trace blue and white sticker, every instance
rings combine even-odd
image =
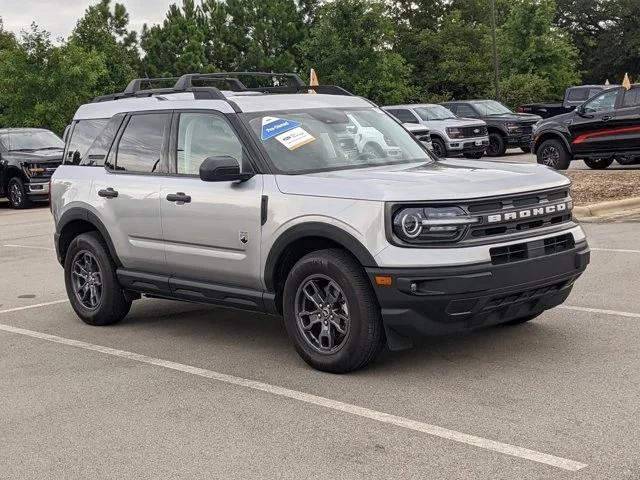
[[[288,131],[301,126],[300,122],[285,119],[276,117],[263,117],[262,121],[261,140],[264,141]]]

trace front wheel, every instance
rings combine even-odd
[[[591,169],[600,170],[605,169],[610,166],[613,162],[615,158],[610,157],[610,158],[587,159],[584,159],[584,163]]]
[[[486,150],[487,155],[493,157],[503,156],[506,151],[506,142],[504,138],[501,134],[493,132],[489,134],[489,145]]]
[[[569,166],[571,160],[571,156],[562,142],[556,139],[547,139],[537,148],[537,163],[548,166],[557,170],[566,170]]]
[[[81,320],[90,325],[101,326],[115,323],[123,319],[127,314],[131,306],[131,301],[125,294],[117,280],[116,267],[102,238],[97,232],[89,232],[80,235],[73,240],[66,253],[64,267],[65,284],[69,300],[72,307]]]
[[[445,158],[447,154],[447,150],[444,141],[438,138],[432,138],[432,150],[435,155],[439,158]]]
[[[19,209],[24,209],[29,207],[32,203],[27,194],[25,185],[21,178],[17,177],[10,178],[8,185],[8,199],[12,208]]]
[[[319,370],[334,373],[346,373],[364,367],[375,359],[385,342],[380,309],[372,287],[361,265],[348,253],[339,249],[328,249],[310,253],[298,261],[291,270],[285,284],[283,295],[284,318],[287,331],[299,355],[311,366]]]

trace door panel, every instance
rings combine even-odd
[[[615,107],[618,101],[621,89],[612,89],[604,92],[590,100],[582,106],[583,112],[575,111],[573,115],[573,121],[568,127],[572,137],[572,145],[575,155],[613,152],[621,147],[615,139],[623,122],[618,116]]]

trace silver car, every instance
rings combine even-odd
[[[328,372],[348,372],[369,364],[386,344],[393,350],[410,347],[417,336],[445,334],[483,326],[522,323],[563,302],[590,260],[584,232],[571,216],[572,202],[567,178],[540,165],[501,164],[464,160],[438,160],[412,135],[379,107],[340,88],[328,86],[308,87],[294,74],[279,75],[280,86],[248,88],[232,73],[203,75],[186,75],[170,88],[144,90],[135,79],[125,92],[97,99],[78,110],[66,138],[65,163],[54,174],[51,187],[51,205],[56,227],[55,244],[72,307],[83,321],[92,325],[114,324],[126,316],[133,301],[145,296],[214,304],[282,316],[293,345],[306,363]],[[376,130],[390,149],[360,149],[353,118],[361,127]],[[197,82],[227,82],[229,90],[193,85]]]

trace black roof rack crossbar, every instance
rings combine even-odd
[[[141,90],[142,85],[146,83],[159,82],[171,82],[175,83],[178,79],[178,77],[162,77],[158,78],[140,78],[131,80],[127,86],[122,93],[130,94],[135,93]]]
[[[293,73],[251,72],[215,72],[217,73],[199,74],[186,74],[179,78],[175,85],[175,89],[183,89],[192,86],[194,80],[220,79],[229,80],[234,77],[241,76],[267,77],[276,78],[286,78],[288,86],[302,86],[305,84],[298,75]],[[235,84],[236,88],[241,86],[245,88],[243,83],[239,81]],[[238,91],[243,91],[243,89],[239,89]]]

